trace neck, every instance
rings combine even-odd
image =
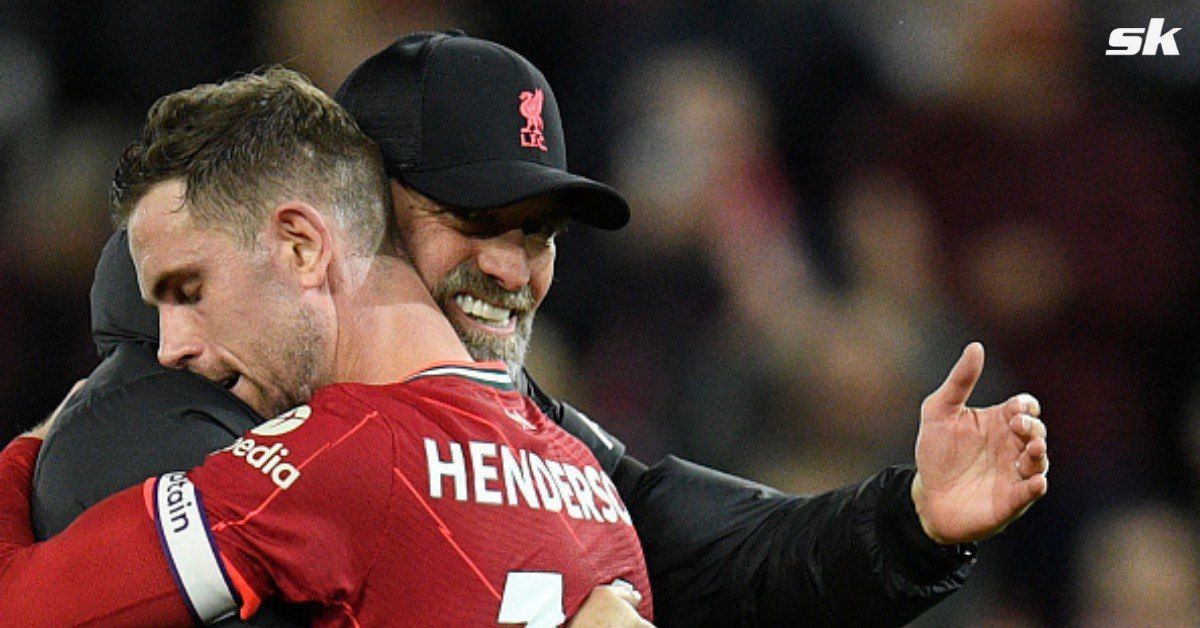
[[[354,286],[344,294],[338,304],[338,334],[335,352],[334,381],[373,384],[393,383],[433,363],[452,361],[471,361],[470,357],[454,330],[430,296],[413,268],[397,258],[381,256],[373,259],[360,280],[347,282]]]

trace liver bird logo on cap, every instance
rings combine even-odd
[[[526,120],[526,124],[520,131],[521,146],[528,148],[537,148],[543,151],[548,151],[543,133],[544,123],[541,115],[544,101],[544,92],[539,88],[532,92],[524,91],[519,94],[520,103],[519,112]]]

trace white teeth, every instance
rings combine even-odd
[[[454,297],[456,302],[466,314],[490,323],[500,324],[508,322],[512,315],[512,310],[495,306],[466,294],[461,294]]]

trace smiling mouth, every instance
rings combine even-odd
[[[501,307],[465,293],[454,295],[453,300],[468,318],[482,325],[493,328],[500,328],[511,327],[515,321],[515,313],[513,309]]]

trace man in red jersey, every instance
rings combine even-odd
[[[162,339],[160,359],[223,384],[264,416],[277,415],[189,473],[168,474],[105,500],[52,540],[34,545],[28,523],[28,477],[38,441],[21,438],[0,457],[0,623],[62,625],[89,622],[164,625],[251,615],[265,596],[307,606],[318,625],[441,624],[559,624],[580,609],[594,588],[613,583],[638,591],[637,610],[648,620],[652,602],[639,544],[621,500],[588,448],[549,421],[532,402],[515,392],[503,363],[473,363],[406,258],[388,224],[388,197],[377,151],[340,107],[293,72],[277,69],[217,85],[202,86],[163,98],[151,111],[141,140],[123,154],[113,186],[118,217],[127,223],[143,296],[159,308]]]

